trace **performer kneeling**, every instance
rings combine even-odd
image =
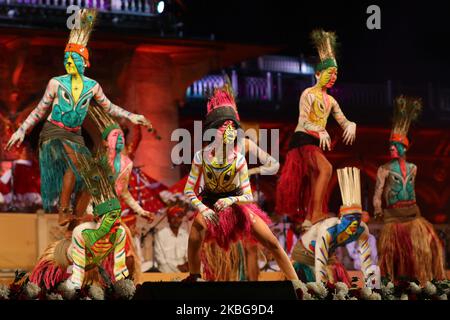
[[[345,168],[337,170],[343,205],[340,209],[340,218],[329,218],[316,224],[304,234],[300,238],[294,248],[292,255],[295,262],[295,267],[302,281],[307,282],[319,281],[327,283],[343,282],[350,286],[351,280],[342,264],[334,258],[334,253],[337,248],[357,240],[360,250],[361,269],[363,273],[366,286],[374,288],[380,286],[379,269],[371,260],[371,250],[368,239],[369,235],[369,231],[367,225],[361,221],[362,215],[360,184],[360,171],[356,168]]]

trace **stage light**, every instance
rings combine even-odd
[[[165,8],[165,2],[163,1],[159,1],[157,5],[157,11],[159,14],[163,13],[163,12]]]

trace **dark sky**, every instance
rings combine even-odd
[[[351,1],[323,1],[311,0],[263,1],[243,0],[237,1],[189,0],[184,1],[186,8],[183,14],[186,35],[206,35],[214,32],[216,39],[249,43],[282,45],[284,49],[281,53],[296,55],[303,53],[307,55],[315,55],[315,51],[309,40],[309,34],[312,29],[319,27],[337,32],[341,46],[338,58],[341,79],[348,81],[377,82],[389,79],[410,83],[440,82],[449,85],[448,75],[450,71],[450,9],[446,8],[445,1],[430,0],[426,1]],[[367,17],[366,8],[372,4],[378,4],[381,9],[381,30],[369,30],[366,26]]]

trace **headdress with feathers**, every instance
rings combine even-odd
[[[84,59],[88,68],[90,66],[89,57],[89,53],[87,47],[86,47],[88,42],[96,20],[97,14],[96,9],[82,9],[77,12],[76,21],[80,21],[79,28],[77,24],[70,32],[69,40],[65,49],[65,52],[75,52],[81,55]]]
[[[93,121],[100,132],[103,140],[106,140],[110,132],[115,129],[121,129],[117,122],[109,115],[104,111],[104,109],[97,105],[94,104],[89,106],[88,113],[89,118]]]
[[[422,110],[422,101],[418,98],[408,97],[401,95],[395,99],[394,113],[393,118],[393,125],[390,138],[390,142],[397,142],[402,143],[405,147],[409,147],[409,141],[407,136],[411,123],[417,120]]]
[[[214,88],[212,93],[208,91],[207,113],[205,121],[205,129],[216,128],[226,120],[230,120],[234,122],[237,127],[240,127],[240,121],[238,113],[233,90],[229,77],[225,75],[225,83],[222,87]]]
[[[357,213],[362,213],[361,197],[360,176],[360,169],[353,167],[348,167],[337,170],[338,179],[342,200],[343,204],[340,209],[340,215],[352,214]]]
[[[316,65],[316,71],[322,71],[328,68],[333,67],[337,67],[337,64],[335,56],[336,40],[337,38],[335,32],[327,32],[321,29],[313,30],[311,34],[311,38],[318,52],[321,62]]]

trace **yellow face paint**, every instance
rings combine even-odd
[[[337,78],[337,68],[335,67],[330,67],[320,73],[318,81],[320,87],[324,87],[331,88],[334,84]]]
[[[223,140],[225,144],[229,144],[233,143],[237,136],[237,132],[232,124],[229,124],[226,128],[223,136]]]
[[[78,75],[78,71],[76,67],[75,63],[71,55],[70,55],[65,65],[66,71],[69,74],[74,75]]]
[[[359,225],[359,221],[356,221],[356,220],[352,222],[349,226],[346,231],[348,233],[346,234],[352,235],[356,233]]]

